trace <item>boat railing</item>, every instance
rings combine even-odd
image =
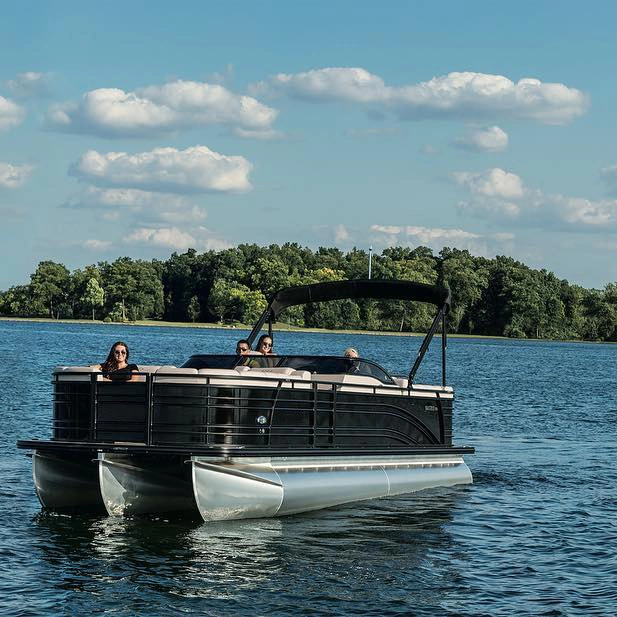
[[[207,374],[168,367],[165,371],[132,373],[130,381],[107,381],[102,373],[65,370],[54,375],[54,439],[102,443],[136,443],[154,447],[174,445],[277,447],[326,447],[374,445],[409,446],[451,444],[451,393],[440,387],[420,392],[395,385],[386,385],[370,378],[350,375],[312,375],[306,371],[251,371],[236,373],[230,370],[209,370]]]

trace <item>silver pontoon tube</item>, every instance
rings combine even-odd
[[[384,497],[436,487],[472,483],[471,472],[460,455],[443,455],[404,457],[381,457],[368,460],[364,457],[355,457],[344,460],[322,460],[294,458],[239,460],[222,462],[198,456],[191,459],[195,500],[201,516],[207,521],[268,517],[299,513],[373,498]]]

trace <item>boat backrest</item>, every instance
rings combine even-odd
[[[290,367],[258,367],[238,366],[232,369],[209,368],[205,369],[183,368],[167,365],[139,365],[139,372],[153,375],[156,383],[167,383],[223,386],[236,387],[256,387],[309,388],[316,384],[319,390],[326,390],[335,387],[342,392],[372,392],[380,394],[409,395],[415,397],[428,397],[453,398],[453,389],[449,387],[414,384],[413,389],[409,392],[407,378],[394,377],[395,384],[388,385],[371,376],[348,374],[327,374],[311,373],[305,370],[295,370]],[[98,364],[88,366],[59,366],[54,369],[56,381],[89,382],[93,373],[99,372]],[[136,379],[143,382],[146,376]],[[100,374],[97,379],[103,379]]]

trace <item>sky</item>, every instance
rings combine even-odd
[[[480,256],[507,255],[583,286],[599,288],[617,280],[617,82],[615,78],[617,2],[388,1],[180,1],[23,2],[0,5],[0,289],[27,282],[40,260],[52,259],[73,269],[123,256],[166,259],[173,252],[219,250],[243,243],[296,243],[315,249],[321,246],[380,251],[390,246],[456,247]]]

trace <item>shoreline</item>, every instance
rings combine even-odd
[[[43,323],[117,326],[162,327],[208,329],[237,330],[251,330],[253,325],[237,324],[224,324],[197,322],[193,323],[181,322],[173,322],[154,320],[141,320],[133,322],[105,322],[101,320],[75,319],[56,319],[40,317],[12,317],[0,316],[0,322],[26,322]],[[298,327],[283,323],[277,323],[277,331],[334,334],[352,334],[394,336],[415,337],[423,337],[426,333],[418,332],[382,332],[371,330],[341,329],[337,330]],[[517,339],[494,335],[480,335],[454,334],[448,333],[448,338],[474,339],[486,339],[535,342],[557,342],[603,344],[613,345],[617,343],[609,341],[597,341],[566,339]]]

